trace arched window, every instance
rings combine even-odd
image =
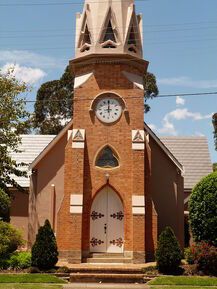
[[[119,161],[117,155],[110,146],[107,145],[100,151],[96,159],[96,163],[94,164],[98,167],[103,168],[115,168],[119,166]]]

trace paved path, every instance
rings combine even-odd
[[[63,289],[147,289],[151,288],[147,285],[145,284],[134,284],[116,283],[72,283],[63,286]]]

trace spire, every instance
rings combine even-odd
[[[94,0],[85,0],[83,12],[82,14],[77,14],[76,25],[76,58],[84,56],[88,54],[109,54],[113,53],[118,54],[130,54],[140,58],[142,58],[142,20],[140,15],[136,15],[135,9],[134,0],[102,0],[98,1]]]

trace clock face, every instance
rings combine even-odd
[[[96,115],[100,121],[107,123],[112,123],[118,120],[120,117],[122,113],[122,107],[119,102],[116,98],[109,97],[105,97],[105,98],[99,100],[96,107]]]

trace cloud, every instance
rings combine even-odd
[[[178,134],[173,123],[167,119],[165,117],[163,120],[163,127],[159,129],[158,130],[159,133],[161,134],[176,135]]]
[[[165,78],[158,79],[158,83],[162,85],[175,86],[190,87],[188,88],[204,89],[217,88],[217,80],[192,80],[191,78],[184,76],[179,77]]]
[[[188,118],[192,119],[196,121],[206,119],[208,119],[212,117],[212,113],[205,115],[200,114],[202,113],[196,112],[191,112],[186,108],[182,108],[184,109],[177,109],[172,111],[165,115],[164,119],[167,120],[168,120],[172,118],[176,120],[184,120]]]
[[[178,121],[182,120],[191,119],[194,121],[198,121],[212,118],[213,113],[207,114],[204,115],[198,112],[192,112],[187,109],[188,108],[184,108],[182,109],[176,109],[170,112],[165,115],[162,121],[162,126],[161,128],[157,128],[155,125],[151,124],[150,127],[153,128],[154,128],[154,130],[161,134],[174,135],[178,135],[178,133],[173,122],[174,120]],[[201,135],[198,131],[197,135]]]
[[[65,63],[61,60],[58,60],[54,58],[47,56],[39,54],[24,50],[0,50],[0,63],[4,64],[7,63],[12,63],[17,64],[34,67],[47,68],[61,68],[65,67]]]
[[[176,99],[176,104],[179,105],[184,105],[185,103],[185,99],[179,96],[177,96]]]
[[[16,77],[17,80],[24,82],[28,84],[32,85],[36,83],[46,76],[46,73],[42,70],[38,68],[33,68],[24,66],[20,66],[19,64],[14,65],[10,63],[8,63],[1,68],[2,73],[7,73],[9,70],[12,71],[12,75]]]

